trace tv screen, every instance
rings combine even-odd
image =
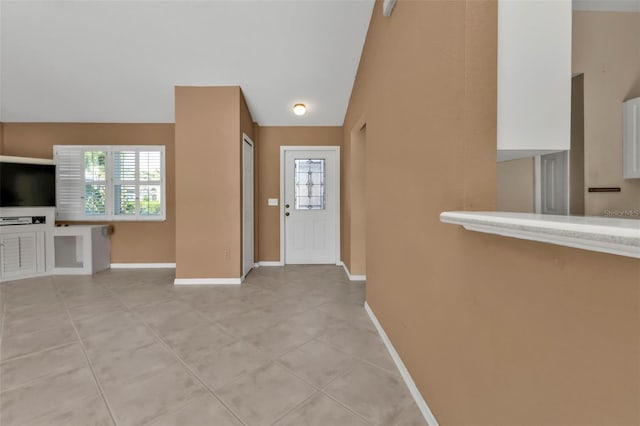
[[[0,162],[0,207],[40,207],[55,206],[56,201],[55,196],[55,165],[43,164],[30,164],[20,163]]]

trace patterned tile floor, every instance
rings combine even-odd
[[[344,425],[422,425],[426,424],[363,308],[365,285],[348,281],[341,267],[321,266],[260,267],[251,272],[243,286],[173,286],[174,270],[110,270],[89,277],[58,276],[9,282],[0,285],[0,425],[45,425],[83,426],[98,425],[279,425],[339,426]]]

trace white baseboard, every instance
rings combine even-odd
[[[175,278],[174,281],[174,285],[240,285],[242,282],[242,278],[190,278],[186,279],[182,278]]]
[[[111,263],[110,266],[113,269],[139,269],[160,268],[176,268],[176,263]]]
[[[284,266],[284,263],[280,261],[262,261],[258,262],[259,266]]]
[[[352,275],[344,262],[340,262],[340,265],[342,265],[350,281],[366,281],[366,275]]]
[[[378,332],[409,390],[426,421],[429,426],[438,426],[438,423],[432,412],[414,382],[409,373],[378,320],[366,301],[365,302],[364,307],[371,320]]]

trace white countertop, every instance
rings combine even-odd
[[[440,218],[442,222],[462,225],[465,229],[517,238],[525,239],[631,257],[640,258],[640,220],[602,217],[548,215],[527,213],[455,211],[441,213]]]

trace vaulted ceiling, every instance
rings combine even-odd
[[[242,87],[254,119],[262,125],[342,125],[373,8],[373,0],[123,0],[40,1],[0,0],[0,121],[63,122],[174,122],[174,85],[238,85]],[[574,9],[600,11],[640,11],[640,0],[574,0]],[[300,118],[292,113],[292,105],[303,101],[308,107],[308,113]]]
[[[262,125],[342,125],[372,11],[373,0],[219,1],[40,1],[2,0],[0,4],[0,121],[79,122],[174,122],[174,85],[238,85],[242,87],[254,119]],[[297,102],[307,103],[308,113],[300,118],[292,113],[292,105]]]

